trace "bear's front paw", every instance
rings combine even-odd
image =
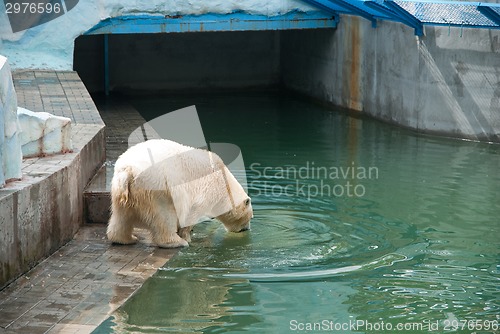
[[[133,244],[137,243],[138,239],[136,236],[132,235],[129,237],[115,238],[117,237],[110,237],[108,234],[108,239],[114,244],[130,245]]]
[[[163,248],[177,248],[190,246],[186,240],[182,239],[181,238],[178,242],[164,243],[160,243],[159,242],[158,247]]]
[[[174,235],[176,236],[171,238],[171,239],[164,241],[156,242],[159,247],[164,248],[174,248],[185,247],[189,246],[188,242],[177,235]]]

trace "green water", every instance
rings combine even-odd
[[[124,332],[275,333],[302,332],[309,327],[341,333],[409,332],[469,332],[492,333],[498,328],[500,309],[500,217],[500,145],[480,143],[417,135],[411,132],[368,119],[354,118],[287,95],[271,94],[234,94],[230,96],[212,96],[156,98],[137,98],[130,101],[148,120],[169,111],[196,104],[207,141],[234,143],[240,147],[244,160],[255,215],[250,232],[229,235],[218,222],[210,221],[196,225],[190,247],[183,249],[147,282],[133,297],[99,328],[99,332]]]

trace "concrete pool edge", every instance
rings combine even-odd
[[[162,249],[152,245],[148,231],[135,229],[140,242],[134,245],[120,246],[111,245],[106,238],[106,224],[86,224],[79,229],[73,239],[31,270],[0,292],[0,333],[15,333],[24,332],[32,334],[43,333],[90,333],[113,314],[113,312],[129,299],[143,284],[151,276],[173,256],[177,253],[178,249]]]

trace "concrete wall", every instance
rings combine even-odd
[[[0,193],[0,290],[11,281],[34,266],[42,259],[50,255],[67,242],[71,240],[83,222],[83,189],[95,172],[97,167],[101,165],[104,158],[102,145],[105,140],[103,126],[88,126],[84,145],[77,148],[77,152],[61,155],[59,161],[55,161],[54,157],[28,159],[24,161],[24,175],[22,180],[8,184]],[[29,162],[34,162],[35,166],[30,166]]]
[[[420,131],[467,138],[500,142],[500,31],[495,30],[425,27],[425,37],[415,37],[413,29],[396,22],[379,22],[377,29],[371,28],[371,23],[361,18],[343,15],[337,30],[318,30],[286,31],[281,34],[281,54],[282,80],[285,86],[315,98],[335,105],[353,109],[380,119]]]
[[[280,45],[278,32],[273,31],[219,32],[155,34],[109,35],[110,88],[115,91],[134,90],[182,90],[239,88],[258,87],[277,85],[280,77],[279,60]],[[80,36],[75,43],[74,69],[78,72],[90,92],[103,91],[103,36]]]

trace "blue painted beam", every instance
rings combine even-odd
[[[484,4],[480,4],[477,6],[477,10],[490,20],[492,21],[499,26],[500,26],[500,16],[499,12],[492,9],[492,7],[483,5]]]
[[[390,20],[402,23],[409,26],[414,27],[415,23],[407,20],[406,17],[402,17],[401,15],[394,11],[392,9],[385,5],[386,1],[384,0],[383,0],[384,4],[379,3],[378,1],[372,0],[367,0],[363,3],[367,6],[374,10],[378,11],[380,14],[382,19],[386,20]],[[401,10],[403,10],[402,7]]]
[[[337,14],[340,12],[348,13],[350,12],[346,11],[344,7],[338,6],[331,2],[327,0],[302,0],[302,1],[322,10],[333,14]]]
[[[392,20],[400,22],[401,21],[397,14],[388,8],[374,0],[368,0],[364,2],[365,5],[378,12],[381,18],[386,19],[392,19]]]
[[[339,6],[344,8],[348,11],[355,15],[360,16],[372,22],[372,25],[375,29],[376,25],[376,19],[370,14],[346,1],[342,0],[327,0]]]
[[[343,8],[333,6],[333,4],[326,0],[303,0],[301,1],[305,2],[330,14],[334,17],[337,25],[338,23],[340,18],[339,14],[340,13],[338,12],[343,10]]]
[[[220,14],[188,15],[184,16],[180,15],[172,16],[144,15],[132,15],[109,18],[102,21],[94,27],[84,33],[84,35],[103,34],[122,34],[145,33],[162,33],[216,31],[240,31],[273,30],[307,29],[324,28],[335,28],[338,22],[336,17],[327,14],[323,12],[299,12],[295,11],[282,15],[269,17],[264,15],[255,15],[239,12],[227,14]]]
[[[415,35],[419,36],[423,36],[423,26],[422,22],[405,10],[392,0],[384,0],[384,4],[396,14],[399,18],[401,22],[415,29]]]
[[[471,5],[476,6],[481,3],[479,2],[470,2],[468,1],[466,2],[462,0],[458,1],[442,0],[399,0],[397,1],[412,3],[433,4],[438,4],[457,5],[469,6]]]

